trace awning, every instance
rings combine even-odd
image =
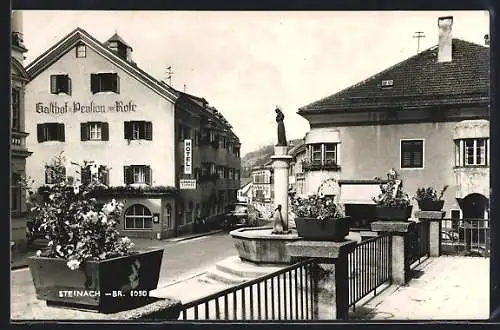
[[[372,198],[377,196],[381,193],[380,188],[378,183],[360,184],[345,184],[345,183],[340,186],[340,198],[339,200],[341,204],[375,204]]]

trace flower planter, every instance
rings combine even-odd
[[[113,313],[145,305],[156,299],[149,297],[149,291],[157,288],[163,255],[163,249],[157,249],[127,256],[99,261],[88,261],[81,264],[79,269],[73,270],[68,268],[66,259],[40,257],[34,256],[29,258],[29,266],[38,299],[47,301],[47,305],[87,309],[105,313]]]
[[[394,207],[376,206],[376,216],[379,220],[398,221],[407,221],[411,216],[413,206],[403,207]]]
[[[441,211],[443,208],[444,204],[444,200],[436,200],[438,201],[430,200],[418,200],[418,205],[421,211]]]
[[[296,217],[295,219],[296,229],[299,236],[306,240],[321,241],[343,241],[349,233],[350,217],[336,218],[329,218],[322,220],[314,218]]]

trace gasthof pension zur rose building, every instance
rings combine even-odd
[[[209,104],[205,99],[176,90],[164,82],[156,79],[139,68],[132,58],[132,47],[116,34],[103,43],[78,27],[38,57],[26,68],[30,78],[26,92],[26,131],[31,132],[26,142],[33,155],[27,162],[27,175],[34,179],[36,188],[51,185],[52,179],[44,167],[62,152],[66,160],[66,176],[84,180],[88,178],[88,169],[79,170],[72,162],[81,164],[85,161],[98,165],[100,169],[109,168],[104,175],[105,184],[110,188],[102,192],[103,196],[125,200],[125,209],[120,230],[130,237],[166,238],[190,232],[197,217],[213,219],[235,201],[239,185],[240,163],[240,143],[231,126],[220,112]]]

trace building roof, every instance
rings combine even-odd
[[[31,81],[33,79],[68,52],[72,50],[77,44],[84,44],[95,51],[118,67],[131,75],[161,96],[174,102],[178,99],[178,92],[174,89],[158,80],[141,69],[136,65],[121,58],[113,51],[81,28],[76,28],[42,54],[27,66],[26,69]]]
[[[452,39],[452,62],[437,62],[438,46],[434,46],[391,67],[337,93],[314,102],[299,109],[298,113],[313,113],[317,111],[327,111],[389,107],[399,107],[408,108],[435,105],[474,103],[489,103],[489,60],[490,48],[458,39]],[[381,86],[382,80],[393,80],[393,86],[384,88]]]
[[[116,41],[123,44],[125,46],[131,49],[133,48],[127,43],[115,32],[115,34],[105,42],[105,45],[108,46],[111,42]]]
[[[250,177],[246,178],[240,178],[240,189],[242,189],[248,185],[248,184],[252,183],[252,178]]]
[[[305,140],[302,140],[302,141],[294,146],[288,151],[288,155],[295,156],[299,153],[303,151],[305,151]]]

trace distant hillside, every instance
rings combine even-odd
[[[249,177],[251,174],[251,169],[255,166],[259,166],[263,165],[269,161],[271,156],[274,154],[274,144],[270,144],[272,145],[267,145],[246,154],[241,158],[241,177]],[[289,141],[289,148],[290,148],[302,142],[304,139],[295,139]]]

